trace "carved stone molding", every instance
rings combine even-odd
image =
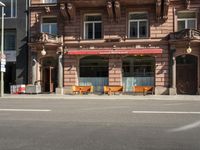
[[[36,12],[35,17],[36,23],[40,22],[39,21],[39,14],[37,13]]]
[[[75,17],[75,8],[73,4],[72,3],[68,3],[67,5],[67,9],[69,16],[70,20],[73,20]]]
[[[109,19],[113,19],[113,15],[114,17],[113,13],[113,9],[112,2],[108,1],[110,2],[107,2],[107,5],[106,5]]]
[[[61,15],[66,19],[68,18],[68,13],[67,15],[66,7],[64,3],[61,3],[60,6]]]
[[[163,14],[163,19],[166,20],[168,19],[168,12],[169,8],[170,0],[164,0]]]
[[[45,12],[48,13],[50,13],[50,7],[49,6],[45,6],[47,7],[43,7],[45,8]]]
[[[114,4],[115,16],[117,21],[119,21],[119,20],[121,16],[121,9],[119,1],[115,1]]]
[[[160,20],[161,18],[161,0],[156,0],[156,16],[157,20]]]
[[[186,9],[189,9],[190,5],[190,0],[185,0]]]

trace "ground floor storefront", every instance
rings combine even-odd
[[[181,94],[195,95],[200,93],[200,45],[199,40],[195,40],[194,37],[186,37],[185,41],[185,35],[191,35],[189,34],[184,34],[190,32],[192,33],[197,31],[186,30],[179,33],[172,33],[168,41],[162,41],[164,42],[157,41],[147,43],[143,42],[138,43],[139,47],[133,46],[135,42],[119,43],[114,48],[112,44],[105,46],[105,43],[101,43],[96,46],[96,48],[88,44],[83,47],[72,43],[71,48],[69,44],[58,43],[53,45],[50,43],[39,43],[31,43],[30,64],[30,72],[29,79],[31,84],[40,84],[43,92],[53,93],[52,92],[68,94],[72,93],[72,86],[93,86],[94,88],[93,93],[102,94],[104,90],[104,86],[123,86],[123,93],[133,93],[134,86],[150,86],[154,87],[154,94],[159,95],[164,94],[168,94],[172,95]],[[183,37],[179,35],[183,33]]]
[[[64,88],[66,88],[74,85],[89,86],[89,85],[94,87],[94,93],[103,93],[104,86],[123,86],[123,93],[133,93],[134,86],[153,86],[155,90],[154,93],[157,94],[167,94],[169,85],[169,73],[168,56],[167,51],[160,48],[150,48],[144,50],[148,53],[146,53],[141,49],[135,49],[129,50],[123,49],[124,53],[118,53],[118,49],[114,52],[110,53],[93,54],[93,50],[82,51],[80,54],[72,50],[64,56]],[[125,54],[126,51],[132,51],[133,53]],[[101,52],[106,50],[101,49]]]
[[[199,56],[199,52],[197,47],[193,47],[193,52],[189,54],[184,52],[182,48],[177,47],[176,53],[175,51],[170,59],[167,53],[155,54],[126,55],[69,55],[69,54],[44,57],[40,58],[32,67],[32,74],[33,84],[41,84],[42,88],[42,92],[58,92],[60,88],[65,93],[70,93],[71,88],[75,85],[84,86],[94,86],[94,93],[98,94],[102,94],[105,86],[111,85],[116,86],[118,85],[123,86],[123,93],[133,93],[134,86],[154,86],[154,94],[172,94],[170,95],[179,94],[187,94],[194,95],[200,92],[200,85],[199,80],[200,76],[199,69],[200,63]]]

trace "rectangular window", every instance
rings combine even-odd
[[[48,33],[48,34],[57,35],[57,18],[53,17],[51,18],[43,18],[42,21],[41,28],[41,32]]]
[[[197,20],[196,13],[194,12],[178,12],[177,16],[178,18],[178,31],[185,29],[196,29],[197,27]]]
[[[43,3],[57,3],[57,0],[43,0]]]
[[[2,1],[5,5],[4,12],[5,13],[5,17],[10,18],[15,18],[17,15],[17,0],[1,0],[1,3]],[[2,12],[1,8],[0,9]]]
[[[84,19],[84,39],[101,39],[102,37],[102,20],[101,15],[86,15]]]
[[[129,32],[128,34],[129,38],[144,38],[148,37],[148,18],[147,13],[130,13],[129,16]]]
[[[6,30],[4,34],[5,34],[4,37],[4,49],[7,51],[15,51],[16,49],[16,31],[14,30]]]

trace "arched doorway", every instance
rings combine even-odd
[[[42,82],[42,86],[43,92],[50,92],[50,93],[54,92],[57,85],[57,62],[55,58],[51,57],[46,57],[41,60],[41,71],[42,77],[41,75]]]
[[[90,85],[94,86],[94,92],[103,92],[103,87],[104,85],[108,85],[108,59],[103,57],[97,56],[87,56],[81,59],[80,58],[79,67],[79,85]]]
[[[155,58],[150,56],[128,56],[123,59],[123,67],[122,65],[123,73],[123,83],[124,91],[127,92],[132,92],[132,87],[136,85],[154,86],[155,74]]]
[[[193,95],[197,93],[197,74],[198,58],[196,56],[190,55],[182,55],[177,57],[176,58],[176,78],[177,94],[188,94]]]

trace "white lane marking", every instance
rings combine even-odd
[[[184,103],[168,103],[163,105],[168,106],[182,105],[186,103]]]
[[[48,112],[52,110],[47,109],[0,109],[0,111],[8,111],[21,112]]]
[[[98,108],[100,107],[88,108],[80,109],[84,111],[97,110],[101,110],[114,109],[118,109],[129,108],[129,106],[113,106],[109,107],[102,107]]]
[[[169,132],[177,132],[189,130],[195,128],[196,128],[200,126],[200,121],[198,121],[193,123],[177,128],[171,129],[170,128]]]
[[[200,114],[200,112],[190,112],[176,111],[132,111],[132,113],[141,114]]]

